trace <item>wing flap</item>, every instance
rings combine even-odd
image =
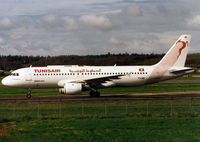
[[[106,83],[107,81],[111,81],[116,79],[120,79],[120,76],[125,76],[123,75],[115,75],[111,76],[108,76],[96,78],[88,79],[84,80],[84,83],[85,81],[88,85],[93,86],[98,86],[102,84],[102,83]]]

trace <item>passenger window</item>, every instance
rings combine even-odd
[[[19,73],[11,73],[11,76],[19,76]]]

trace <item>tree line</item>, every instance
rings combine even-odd
[[[13,56],[11,55],[5,56],[1,55],[0,58],[0,70],[5,70],[7,71],[30,66],[30,65],[35,66],[59,65],[90,65],[99,66],[120,65],[151,65],[156,63],[165,55],[163,54],[130,54],[126,53],[120,54],[113,54],[107,53],[109,54],[99,55],[88,55],[84,56],[76,55],[71,55],[51,56],[23,56],[17,55]],[[200,67],[200,53],[196,54],[189,54],[186,63],[187,66],[196,67]]]

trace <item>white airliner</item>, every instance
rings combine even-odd
[[[195,71],[189,67],[184,67],[188,51],[189,43],[191,39],[191,35],[181,35],[180,37],[162,59],[161,61],[154,65],[150,66],[80,66],[76,65],[66,66],[65,65],[61,66],[34,67],[23,68],[13,71],[10,75],[6,77],[2,80],[2,84],[6,86],[20,88],[27,88],[28,90],[27,97],[30,98],[31,96],[31,88],[59,88],[60,93],[65,94],[79,94],[83,90],[90,89],[90,96],[95,97],[101,96],[97,89],[100,88],[120,86],[135,86],[149,84],[176,78]]]

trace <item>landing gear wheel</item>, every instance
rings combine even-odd
[[[94,97],[94,91],[91,90],[89,93],[90,97]]]
[[[31,97],[31,89],[29,88],[26,96],[29,100]]]
[[[100,97],[100,92],[96,91],[95,93],[95,97]]]
[[[90,97],[100,97],[100,92],[91,90],[89,93]]]

